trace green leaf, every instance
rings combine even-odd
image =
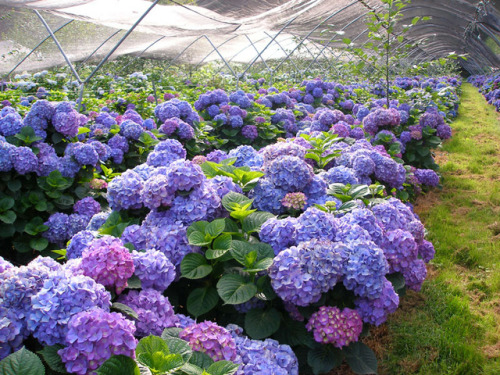
[[[208,275],[212,272],[212,266],[209,265],[203,255],[196,253],[190,253],[185,256],[181,262],[181,276],[190,279],[199,279],[204,277]]]
[[[206,371],[211,375],[230,375],[234,374],[237,370],[239,366],[239,365],[229,361],[219,361],[214,363],[210,366],[208,368]]]
[[[45,369],[42,362],[38,356],[34,353],[28,350],[24,346],[21,349],[11,354],[5,358],[0,362],[0,374],[5,375],[45,375]]]
[[[15,200],[13,198],[9,197],[5,197],[0,199],[0,212],[4,212],[11,209],[14,205],[15,204]]]
[[[222,204],[227,211],[233,211],[236,207],[240,207],[246,204],[254,202],[253,201],[253,200],[246,197],[245,195],[234,192],[229,192],[229,193],[225,195],[222,199]]]
[[[48,209],[47,202],[44,200],[40,200],[42,201],[38,201],[35,205],[35,209],[40,212],[48,211],[46,210]]]
[[[48,367],[52,370],[62,374],[67,374],[66,368],[59,355],[57,351],[65,347],[61,345],[57,344],[52,346],[46,346],[41,350],[37,352],[40,354],[45,362],[47,363]]]
[[[346,361],[351,368],[351,370],[357,374],[377,374],[377,359],[373,351],[369,347],[364,344],[360,342],[354,342],[347,347],[343,350],[345,354]]]
[[[399,273],[393,273],[385,276],[391,282],[393,286],[395,291],[398,292],[403,289],[404,289],[405,285],[405,280],[402,274],[398,272]]]
[[[189,361],[189,363],[190,363],[203,369],[206,369],[214,363],[214,360],[209,356],[205,353],[196,351],[194,351]]]
[[[281,322],[280,329],[272,336],[281,343],[289,345],[293,347],[295,346],[302,345],[311,348],[315,346],[315,342],[311,334],[307,331],[305,326],[303,322],[296,321],[287,316],[283,316]]]
[[[318,345],[308,351],[307,360],[309,365],[312,369],[314,374],[316,375],[330,372],[332,369],[338,366],[342,363],[343,358],[342,353],[339,349],[335,348],[331,345]]]
[[[251,214],[244,219],[242,224],[242,228],[245,233],[259,232],[261,227],[267,220],[271,218],[275,218],[275,215],[271,214],[272,213],[259,211]]]
[[[205,230],[205,234],[207,234],[214,238],[218,236],[224,231],[225,225],[225,220],[223,219],[218,219],[211,222],[206,226]]]
[[[174,374],[191,375],[202,375],[207,374],[204,370],[197,366],[190,363],[184,363],[184,365]],[[199,352],[195,352],[192,354],[197,353]]]
[[[90,133],[91,130],[89,128],[85,127],[80,127],[79,126],[77,135],[86,134],[86,133]]]
[[[209,223],[206,221],[197,221],[190,225],[187,229],[187,236],[194,232],[200,232],[204,234],[205,232],[206,227]]]
[[[14,212],[9,210],[0,214],[0,220],[6,224],[13,224],[15,221],[17,217],[17,216]]]
[[[203,247],[211,244],[212,240],[211,237],[207,239],[204,233],[196,231],[195,231],[188,235],[188,240],[190,245]]]
[[[22,183],[18,180],[11,180],[7,182],[8,189],[13,192],[15,192],[19,190],[22,186]]]
[[[229,218],[225,218],[225,227],[224,232],[236,233],[239,232],[239,228],[236,222]]]
[[[171,354],[177,354],[181,355],[184,361],[188,362],[193,352],[193,351],[187,342],[181,339],[177,338],[170,338],[166,340],[167,345],[169,349]]]
[[[255,257],[254,262],[257,258],[257,254],[256,247],[252,244],[246,241],[233,240],[232,243],[230,252],[234,259],[242,265],[245,266],[249,266],[247,257],[251,252],[255,251]]]
[[[225,249],[227,250],[221,249],[208,249],[205,253],[206,258],[210,260],[218,259],[229,253],[230,253],[230,249]]]
[[[213,309],[217,304],[219,300],[219,296],[216,289],[210,285],[209,287],[199,288],[194,289],[189,295],[187,301],[187,309],[189,313],[197,317],[206,313]]]
[[[184,329],[176,327],[169,327],[171,328],[166,328],[162,333],[161,338],[166,341],[169,339],[174,338],[179,338],[179,336],[180,332]]]
[[[112,310],[115,310],[125,315],[134,319],[139,319],[139,317],[136,311],[130,307],[122,303],[116,302],[114,302],[111,307]]]
[[[246,333],[253,339],[263,339],[269,337],[273,334],[279,329],[281,320],[281,314],[274,308],[264,310],[262,309],[253,309],[248,312],[245,317],[245,324],[244,324]]]
[[[42,251],[46,249],[49,243],[47,239],[43,238],[34,238],[30,240],[30,247],[35,250],[40,251]]]
[[[275,254],[273,248],[268,244],[261,242],[260,243],[256,243],[252,245],[257,249],[258,255],[258,261],[262,260],[266,258],[274,258]]]
[[[177,354],[166,354],[162,352],[156,352],[152,353],[143,353],[137,356],[138,362],[150,368],[153,374],[161,374],[170,373],[175,370],[178,369],[184,365],[184,362],[181,355]]]
[[[140,371],[138,367],[136,362],[131,358],[127,356],[123,355],[114,355],[102,364],[97,371],[97,375],[118,375],[116,374],[125,375],[140,375]]]
[[[214,240],[212,245],[213,249],[222,250],[228,250],[231,248],[232,242],[232,237],[231,235],[227,233],[223,233],[223,234],[219,236]]]
[[[247,281],[243,276],[236,274],[224,274],[220,279],[217,284],[217,289],[218,293],[223,300],[227,304],[240,304],[248,301],[255,295],[257,291],[257,287],[252,283]]]
[[[136,348],[136,355],[137,357],[142,354],[147,353],[151,354],[155,352],[161,352],[166,354],[170,354],[170,351],[167,345],[166,341],[156,336],[150,335],[140,340]]]
[[[253,264],[252,264],[251,268],[245,269],[245,271],[250,273],[254,273],[266,270],[273,264],[273,258],[265,258],[261,260]]]

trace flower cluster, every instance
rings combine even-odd
[[[111,313],[97,308],[89,311],[85,311],[75,314],[69,321],[65,339],[66,347],[57,351],[68,372],[82,375],[91,374],[113,355],[125,355],[129,357],[135,358],[135,349],[137,345],[137,341],[134,336],[135,331],[135,327],[134,323],[126,319],[120,313]]]
[[[337,307],[325,306],[321,306],[318,311],[313,314],[306,325],[307,330],[313,332],[315,341],[325,344],[332,343],[336,348],[341,348],[348,345],[352,342],[356,342],[361,334],[363,323],[357,311],[347,308],[341,310]]]
[[[141,282],[141,286],[146,289],[151,288],[161,292],[167,289],[176,276],[175,266],[171,262],[166,256],[165,254],[157,250],[151,249],[144,252],[132,251],[132,257],[135,269],[134,274],[138,277]]]
[[[210,356],[215,361],[226,360],[230,361],[236,359],[237,355],[237,351],[235,342],[229,331],[210,321],[205,321],[200,323],[194,324],[187,327],[180,332],[179,337],[182,339],[187,341],[193,350],[203,352]]]

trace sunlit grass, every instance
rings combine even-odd
[[[470,84],[464,84],[459,118],[452,125],[454,136],[443,146],[442,163],[443,189],[432,192],[422,198],[417,209],[437,250],[436,258],[431,262],[429,280],[425,282],[421,294],[409,293],[402,301],[402,307],[388,322],[390,344],[381,361],[380,374],[500,374],[500,155],[500,126],[499,115]]]

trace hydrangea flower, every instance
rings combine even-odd
[[[51,242],[57,244],[61,244],[69,238],[68,232],[69,218],[68,214],[60,213],[53,213],[49,218],[44,224],[48,227],[47,231],[43,232],[42,236]]]
[[[83,230],[75,234],[71,239],[67,247],[66,251],[66,255],[67,259],[71,259],[80,258],[83,252],[83,250],[87,248],[91,241],[95,238],[93,232],[87,230]]]
[[[299,216],[296,234],[297,243],[310,240],[315,238],[320,239],[326,239],[334,241],[336,236],[337,226],[336,220],[333,215],[320,210],[312,206]]]
[[[132,257],[135,269],[134,274],[140,279],[142,288],[147,289],[151,288],[163,292],[174,281],[176,274],[175,267],[166,256],[165,254],[157,250],[151,249],[144,252],[132,251]]]
[[[243,194],[241,187],[235,183],[234,183],[232,179],[226,176],[216,176],[208,180],[210,184],[217,193],[218,196],[222,199],[227,193],[232,192]]]
[[[274,160],[282,156],[295,156],[303,160],[307,152],[307,148],[310,148],[310,145],[307,147],[300,145],[296,143],[283,142],[279,142],[267,146],[259,151],[262,156],[265,166],[269,164]],[[301,140],[307,143],[303,138],[299,137],[295,140]]]
[[[6,172],[10,171],[13,167],[13,165],[11,155],[11,149],[15,148],[16,147],[8,143],[3,140],[0,140],[0,172]]]
[[[135,225],[130,225],[126,227],[122,233],[121,239],[124,244],[129,243],[133,245],[136,250],[144,250],[146,247],[146,238],[144,234],[140,225],[134,224]]]
[[[14,267],[10,262],[6,260],[2,257],[0,255],[0,274],[7,270],[12,268]]]
[[[1,360],[8,356],[11,352],[15,352],[21,348],[24,339],[23,330],[23,326],[22,322],[18,320],[12,312],[8,312],[3,315],[0,310],[0,360]]]
[[[91,197],[87,197],[80,200],[74,205],[73,209],[75,213],[86,216],[91,217],[100,212],[101,208],[100,204],[93,198]]]
[[[219,163],[223,160],[227,159],[229,157],[227,153],[225,151],[219,150],[214,150],[206,155],[207,161],[216,162],[214,163]]]
[[[38,293],[31,297],[31,309],[27,319],[27,324],[28,328],[39,341],[45,345],[64,344],[69,319],[78,312],[90,310],[96,307],[102,308],[108,310],[111,304],[110,299],[110,294],[106,291],[102,285],[98,284],[90,278],[85,276],[69,276],[63,270],[53,273],[47,278]]]
[[[377,299],[359,298],[355,299],[356,310],[360,315],[364,322],[378,326],[385,322],[389,314],[391,314],[395,312],[399,304],[399,296],[395,291],[392,284],[387,280],[385,280],[381,295]]]
[[[139,124],[130,119],[125,119],[120,125],[120,133],[126,138],[130,140],[134,140],[137,141],[140,137],[144,131],[144,128]]]
[[[324,344],[329,343],[338,348],[346,347],[352,342],[356,342],[361,334],[363,323],[357,311],[347,308],[340,310],[339,308],[330,306],[321,306],[318,311],[312,314],[306,326],[308,331],[312,331],[315,341]]]
[[[86,228],[86,230],[91,231],[96,231],[105,223],[109,216],[110,216],[111,212],[100,212],[92,217],[89,222]]]
[[[419,244],[417,249],[418,251],[419,256],[421,257],[423,261],[427,263],[434,258],[435,252],[435,251],[434,247],[432,243],[426,240],[424,240]]]
[[[260,240],[271,245],[276,255],[287,248],[296,244],[296,237],[297,219],[292,217],[288,217],[280,221],[278,218],[270,218],[262,225],[259,234]]]
[[[206,321],[186,327],[179,335],[180,338],[187,341],[193,350],[203,352],[210,356],[215,361],[226,360],[231,361],[236,359],[237,353],[236,344],[229,331],[210,321]]]
[[[38,167],[38,160],[36,156],[30,148],[22,146],[20,147],[9,147],[10,159],[13,166],[17,173],[24,175],[28,173],[37,171]]]
[[[161,207],[170,207],[175,197],[175,191],[173,190],[173,186],[168,184],[167,176],[161,174],[157,174],[153,176],[146,180],[141,191],[141,199],[144,205],[145,206],[151,209],[157,209]]]
[[[165,328],[174,327],[179,323],[179,318],[175,315],[174,310],[167,297],[163,296],[160,291],[151,289],[144,289],[140,291],[132,290],[126,295],[121,295],[118,301],[132,308],[138,314],[139,319],[135,320],[136,324],[136,336],[142,337],[150,335],[160,336]]]
[[[339,224],[345,223],[348,226],[358,225],[369,233],[371,240],[380,246],[384,238],[384,232],[382,228],[380,223],[374,213],[368,209],[364,208],[356,208],[345,215],[339,219]]]
[[[237,160],[235,161],[234,166],[239,167],[246,166],[251,167],[255,167],[259,168],[263,165],[263,158],[252,146],[242,145],[236,148],[231,150],[228,155],[229,158],[236,158]]]
[[[331,289],[342,277],[344,260],[346,247],[341,244],[337,244],[327,240],[322,240],[315,239],[306,242],[302,242],[297,246],[293,246],[280,252],[275,258],[273,264],[269,269],[269,276],[271,280],[271,284],[277,295],[283,300],[301,306],[306,306],[317,301],[321,298],[321,294]]]
[[[415,177],[416,177],[420,184],[421,184],[434,187],[439,185],[439,177],[436,172],[430,169],[416,169],[414,172]]]
[[[68,322],[68,328],[65,340],[67,346],[58,352],[68,372],[82,375],[91,374],[113,355],[124,355],[130,357],[135,358],[135,349],[137,345],[137,341],[134,336],[135,330],[134,322],[128,320],[118,313],[110,313],[101,309],[94,309],[89,311],[84,311],[74,315]]]
[[[327,181],[328,184],[338,183],[347,184],[358,184],[359,182],[358,178],[354,169],[342,166],[338,166],[329,169],[329,170],[320,174],[323,179]]]
[[[295,192],[297,193],[288,193],[282,200],[282,205],[287,208],[295,210],[303,210],[306,205],[307,202],[307,198],[304,193],[300,192]]]
[[[292,156],[284,156],[272,161],[268,166],[267,164],[265,170],[267,178],[277,187],[289,192],[301,190],[304,188],[310,183],[314,176],[312,167],[298,157]]]
[[[169,166],[172,162],[181,159],[185,159],[186,155],[186,151],[180,142],[176,140],[172,139],[167,139],[157,144],[152,152],[148,156],[147,160],[147,164],[154,167],[165,167]]]
[[[253,188],[249,194],[249,197],[254,199],[253,206],[258,209],[262,211],[267,211],[277,215],[286,211],[282,205],[282,200],[288,192],[283,189],[278,188],[267,178],[260,178],[256,186]]]
[[[423,283],[427,275],[427,271],[425,263],[422,259],[417,259],[410,263],[408,267],[403,270],[403,276],[405,280],[405,285],[410,289],[416,291],[420,291]]]
[[[352,290],[357,296],[372,299],[378,298],[382,293],[385,276],[389,272],[389,267],[382,250],[374,243],[370,241],[353,241],[347,244],[349,248],[347,260],[345,264],[343,281],[344,285],[348,290]]]
[[[248,139],[252,141],[258,138],[258,130],[256,126],[254,125],[245,125],[247,126],[243,126],[242,131],[241,131],[243,136]]]
[[[125,209],[137,209],[142,207],[141,194],[144,184],[140,175],[132,170],[127,170],[122,174],[114,178],[108,185],[107,196],[110,208],[117,211]]]
[[[206,179],[201,167],[189,161],[183,160],[177,160],[172,162],[168,168],[166,173],[167,181],[167,188],[174,192],[181,191],[189,191],[200,186]]]
[[[81,268],[83,269],[85,275],[90,277],[102,285],[115,288],[118,295],[127,287],[127,280],[131,277],[134,272],[134,263],[129,250],[125,247],[120,239],[105,235],[100,238],[94,239],[83,252]]]

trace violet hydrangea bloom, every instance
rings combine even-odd
[[[167,139],[157,144],[152,152],[148,155],[147,162],[148,165],[156,167],[165,167],[169,166],[172,162],[177,160],[186,158],[186,151],[180,142],[176,140],[172,139]]]
[[[265,169],[266,175],[273,184],[277,187],[285,190],[288,192],[298,191],[303,189],[310,183],[314,176],[312,167],[298,157],[290,156],[283,156],[271,162]]]
[[[157,250],[151,249],[144,252],[132,251],[132,257],[134,264],[134,273],[141,281],[142,288],[147,289],[151,288],[163,292],[174,281],[176,274],[175,267],[166,256],[165,254]]]
[[[74,205],[73,209],[75,213],[86,216],[91,217],[100,212],[101,208],[100,204],[93,198],[91,197],[87,197],[80,200]]]
[[[14,267],[10,262],[6,260],[2,257],[0,255],[0,274],[7,270],[12,268]]]
[[[278,218],[270,218],[262,225],[259,234],[260,240],[271,245],[276,255],[287,248],[296,244],[296,235],[297,219],[292,217],[288,217],[280,221]]]
[[[172,192],[183,191],[189,191],[200,186],[206,178],[200,166],[194,164],[190,161],[182,160],[173,161],[168,168],[166,173],[167,181],[167,185]]]
[[[175,197],[175,192],[171,186],[169,186],[167,176],[160,174],[156,174],[145,181],[144,185],[141,191],[141,199],[144,205],[145,206],[151,209],[157,209],[161,207],[170,207]]]
[[[405,280],[405,285],[410,289],[416,291],[420,291],[423,283],[427,275],[427,271],[425,263],[422,259],[417,259],[410,263],[408,267],[403,270],[403,276]]]
[[[67,247],[66,251],[66,255],[67,259],[74,259],[82,257],[83,250],[87,248],[91,241],[95,238],[93,232],[87,230],[83,230],[73,235]]]
[[[139,319],[135,320],[137,329],[135,334],[139,337],[151,335],[160,336],[165,328],[173,327],[178,324],[179,318],[175,315],[174,310],[167,297],[164,297],[159,291],[151,289],[144,289],[140,291],[132,290],[126,295],[121,295],[118,301],[132,308],[138,314]]]
[[[355,299],[356,310],[360,315],[364,322],[378,326],[385,322],[389,314],[391,314],[395,312],[399,304],[399,296],[395,291],[392,284],[387,280],[385,280],[381,295],[377,299],[359,298]]]
[[[97,283],[89,277],[83,276],[70,276],[63,271],[52,273],[45,281],[40,291],[31,298],[31,309],[27,319],[27,324],[28,328],[38,340],[45,345],[64,344],[68,321],[75,314],[82,311],[86,311],[97,307],[108,310],[111,304],[110,300],[111,296],[102,285]]]
[[[402,272],[410,266],[417,258],[417,245],[413,237],[409,232],[398,229],[396,230],[386,232],[385,238],[382,244],[382,248],[389,265],[389,273]]]
[[[209,321],[205,321],[200,323],[189,326],[180,332],[179,338],[187,341],[193,350],[203,352],[210,356],[215,361],[226,360],[231,361],[237,358],[237,351],[235,342],[229,331],[224,328],[219,326],[215,323]]]
[[[249,192],[249,197],[254,199],[253,206],[258,209],[262,211],[266,211],[270,212],[274,214],[280,214],[286,212],[282,204],[282,200],[288,192],[283,189],[278,188],[267,178],[260,178],[256,186]]]
[[[134,272],[134,263],[129,250],[125,247],[120,239],[109,236],[105,236],[93,240],[83,252],[81,268],[83,269],[85,275],[90,277],[102,285],[115,288],[118,295],[127,287],[127,280],[131,277]]]
[[[216,162],[214,163],[219,163],[223,160],[227,159],[229,157],[227,153],[221,150],[214,150],[206,155],[207,159],[207,161]]]
[[[122,175],[118,176],[111,181],[108,186],[107,195],[109,205],[113,210],[134,209],[142,208],[141,193],[144,184],[140,175],[132,170],[127,170]]]
[[[42,236],[48,240],[49,242],[62,245],[69,237],[68,235],[68,231],[69,215],[62,213],[53,213],[49,218],[44,224],[48,227],[47,231],[43,232]]]
[[[418,252],[419,256],[423,259],[423,261],[427,263],[434,258],[435,252],[435,251],[434,247],[432,243],[426,240],[423,240],[418,246]]]
[[[382,250],[371,241],[353,241],[348,244],[349,249],[344,269],[344,276],[343,281],[344,285],[348,290],[352,290],[357,296],[373,299],[378,298],[382,293],[385,276],[389,270],[389,266]]]
[[[336,348],[341,348],[348,345],[352,342],[356,342],[361,334],[363,323],[357,311],[352,309],[346,308],[341,311],[339,308],[330,306],[321,306],[317,312],[313,313],[306,326],[308,331],[313,331],[315,341],[324,344],[332,343]]]
[[[81,375],[91,374],[113,355],[123,355],[134,358],[137,341],[134,336],[135,330],[135,326],[134,322],[128,320],[118,313],[110,313],[101,309],[95,309],[88,311],[84,311],[74,315],[69,321],[65,341],[67,346],[58,352],[68,372]]]
[[[326,239],[334,241],[336,236],[337,226],[336,220],[333,215],[320,210],[315,207],[311,207],[299,216],[296,233],[297,243],[317,238],[318,239]]]
[[[439,185],[439,177],[436,172],[430,169],[416,169],[414,173],[415,177],[416,177],[420,184],[434,187]]]
[[[38,167],[38,160],[36,156],[31,149],[32,148],[22,146],[20,147],[13,147],[9,148],[10,155],[10,159],[15,170],[18,174],[24,175],[28,173],[37,171]]]
[[[229,158],[235,158],[237,159],[234,164],[234,166],[239,167],[245,166],[252,167],[261,168],[263,163],[263,158],[252,146],[242,145],[236,148],[231,150],[228,155]]]

